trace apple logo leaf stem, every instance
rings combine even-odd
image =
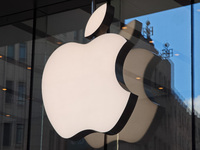
[[[122,50],[126,56],[133,45],[123,37],[112,33],[102,34],[107,32],[108,27],[112,21],[114,9],[111,6],[104,4],[97,9],[92,15],[89,20],[85,30],[85,36],[90,38],[97,37],[86,44],[82,44],[71,42],[58,47],[49,58],[45,66],[42,79],[42,95],[45,109],[48,117],[52,125],[56,131],[61,137],[69,139],[77,140],[93,132],[99,132],[114,135],[121,131],[130,117],[135,107],[138,96],[130,92],[123,81],[120,87],[120,82],[117,77],[118,75],[118,71],[116,71],[117,66],[123,65],[123,61],[119,63],[117,58]]]
[[[87,39],[92,39],[103,34],[107,32],[112,22],[114,14],[114,7],[111,6],[105,3],[105,4],[101,6],[96,10],[95,11],[91,16],[88,21],[85,30],[84,37],[89,38]]]

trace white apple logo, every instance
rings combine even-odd
[[[127,40],[121,36],[116,34],[106,34],[102,35],[100,34],[105,33],[107,24],[106,18],[108,19],[110,16],[107,10],[109,7],[106,3],[93,13],[86,27],[85,36],[101,35],[87,44],[69,43],[63,45],[56,49],[47,62],[43,73],[42,82],[42,93],[44,105],[47,115],[52,125],[59,135],[64,138],[81,138],[94,131],[110,134],[116,134],[122,129],[128,120],[135,106],[137,100],[137,96],[123,89],[120,85],[116,77],[115,71],[116,59],[120,50],[126,48]],[[95,17],[101,20],[100,22],[94,21]],[[95,26],[90,27],[93,22],[97,22]],[[96,16],[100,13],[100,17]]]

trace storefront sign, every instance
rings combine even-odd
[[[46,112],[51,123],[58,134],[64,138],[68,138],[79,139],[95,131],[112,135],[116,134],[120,132],[122,135],[122,140],[130,142],[136,142],[142,138],[149,128],[158,109],[158,105],[150,101],[144,90],[144,75],[147,67],[152,61],[159,62],[152,53],[144,49],[134,49],[136,39],[132,39],[132,34],[139,34],[142,26],[136,22],[131,24],[132,28],[128,27],[126,31],[122,31],[119,35],[111,33],[106,33],[112,19],[114,9],[106,4],[105,4],[96,10],[88,21],[85,31],[85,37],[92,38],[97,37],[87,44],[69,43],[63,45],[56,49],[47,62],[44,71],[42,81],[42,94]],[[99,142],[94,142],[95,139],[99,139],[103,135],[97,134],[92,134],[86,137],[86,141],[92,146],[97,148],[103,145]],[[112,141],[116,139],[111,137],[107,140]],[[128,131],[130,130],[133,136],[129,136]]]
[[[113,12],[111,7],[104,3],[96,12],[94,12],[87,24],[85,32],[85,36],[92,38],[94,36],[99,36],[87,44],[69,43],[60,46],[50,57],[46,64],[43,75],[42,82],[42,94],[46,112],[51,123],[59,135],[65,138],[70,138],[79,139],[94,131],[110,134],[116,134],[123,128],[132,113],[137,101],[137,96],[123,89],[120,85],[116,77],[115,66],[116,68],[116,60],[120,51],[126,51],[130,50],[131,46],[126,39],[119,35],[110,33],[111,34],[104,34],[107,30],[111,22],[111,17]],[[105,14],[99,18],[99,14]],[[100,22],[95,20],[101,19]],[[90,24],[97,23],[93,26]]]

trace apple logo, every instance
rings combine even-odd
[[[124,61],[118,61],[118,54],[122,51],[124,51],[123,55],[127,55],[129,50],[134,46],[123,37],[119,35],[111,33],[103,34],[106,33],[108,28],[111,23],[114,11],[114,8],[106,4],[104,4],[95,11],[90,18],[86,26],[85,33],[85,37],[91,38],[98,37],[86,44],[81,44],[72,42],[63,45],[57,48],[50,57],[47,62],[44,69],[42,79],[42,94],[44,106],[48,117],[52,125],[56,131],[61,137],[66,138],[79,139],[95,131],[111,135],[116,134],[121,131],[130,117],[135,107],[137,100],[137,96],[130,92],[124,83],[123,74],[118,73],[119,68],[118,66],[123,65]]]

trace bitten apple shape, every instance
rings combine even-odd
[[[71,43],[64,44],[55,50],[48,60],[44,69],[42,80],[42,93],[44,105],[47,115],[52,125],[59,135],[65,138],[79,139],[90,133],[95,131],[112,135],[120,132],[125,125],[132,113],[137,101],[137,96],[125,90],[120,84],[116,77],[117,73],[116,68],[122,63],[117,60],[117,58],[120,52],[125,51],[127,52],[132,46],[126,39],[119,35],[110,33],[108,34],[102,34],[107,31],[108,27],[112,21],[111,18],[112,18],[114,9],[106,4],[104,4],[95,11],[88,22],[85,32],[85,36],[90,38],[97,37],[87,44]],[[101,21],[96,22],[95,18],[101,19]],[[97,23],[93,26],[94,21]]]
[[[101,132],[109,132],[117,124],[125,109],[129,99],[130,93],[123,89],[119,84],[115,76],[115,63],[118,53],[126,42],[124,38],[116,34],[104,34],[87,44],[69,43],[63,45],[56,50],[51,56],[47,62],[44,71],[42,81],[42,90],[43,100],[46,112],[51,123],[59,135],[65,138],[70,138],[82,131],[87,130],[93,130]],[[130,106],[134,108],[134,105]]]

